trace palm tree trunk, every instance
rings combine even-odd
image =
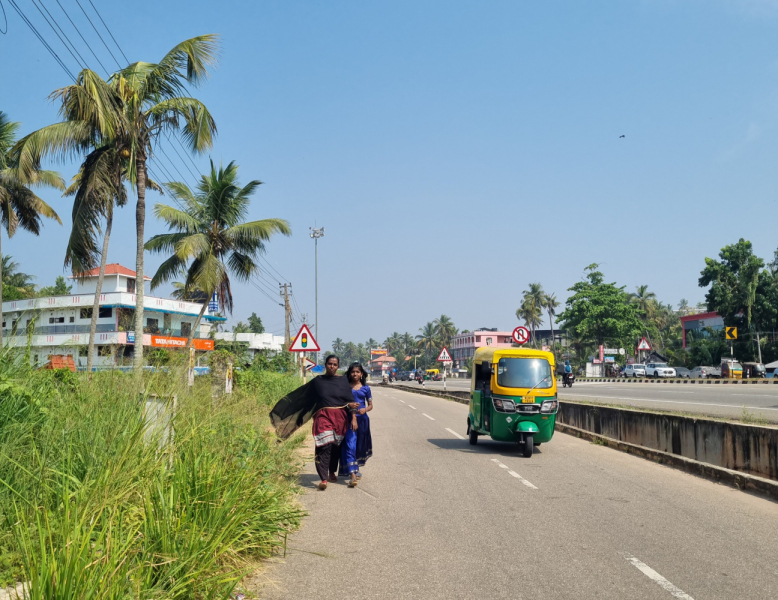
[[[188,339],[186,348],[188,349],[192,346],[194,335],[199,327],[200,323],[208,305],[207,299],[203,304],[199,314],[190,332]]]
[[[104,277],[110,236],[112,225],[112,214],[113,210],[110,206],[106,218],[106,224],[101,257],[100,269],[94,298],[91,318],[87,362],[87,377],[91,380],[95,344],[97,321],[99,314],[99,303]]]
[[[2,282],[3,273],[2,268],[2,252],[1,247],[2,231],[0,231],[0,352],[3,348],[3,338],[2,315],[2,293],[3,289]]]
[[[144,289],[144,240],[146,179],[145,158],[140,156],[136,159],[137,179],[136,231],[136,285],[135,334],[133,368],[137,376],[141,376],[143,365],[143,355]]]

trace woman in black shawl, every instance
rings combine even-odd
[[[328,481],[337,482],[337,473],[340,454],[340,448],[348,426],[357,429],[355,410],[358,406],[353,400],[351,387],[346,378],[337,375],[339,360],[337,356],[331,355],[325,359],[325,374],[317,377],[281,399],[271,411],[270,417],[279,437],[286,439],[313,416],[313,431],[315,446],[315,462],[317,471],[321,479],[319,490],[325,490]]]

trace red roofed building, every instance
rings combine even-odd
[[[374,360],[370,361],[370,375],[381,376],[387,373],[395,366],[397,361],[394,357],[387,356],[383,356]]]

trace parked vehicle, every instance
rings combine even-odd
[[[743,378],[766,378],[766,371],[765,367],[762,363],[752,362],[743,363]]]
[[[735,358],[722,358],[720,373],[721,378],[736,379],[743,379],[743,367]]]
[[[626,378],[631,377],[635,378],[638,377],[646,377],[646,370],[645,365],[641,364],[626,365],[622,375]]]
[[[662,378],[671,378],[676,376],[676,372],[674,368],[670,367],[665,363],[648,363],[645,367],[645,372],[647,377]]]
[[[721,374],[721,370],[719,368],[708,366],[698,366],[691,370],[690,378],[701,378],[705,379],[712,378],[720,378]]]
[[[676,373],[676,377],[689,379],[691,371],[689,369],[682,367],[675,367]]]
[[[525,457],[532,457],[534,445],[550,441],[553,435],[558,407],[556,378],[554,374],[555,357],[552,353],[534,349],[481,347],[477,349],[473,361],[473,374],[467,426],[470,445],[476,445],[479,435],[489,435],[493,440],[518,443]]]

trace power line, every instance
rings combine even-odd
[[[60,2],[59,0],[56,0],[57,4],[59,5],[63,12],[85,44],[100,65],[106,73],[107,76],[109,73],[108,69],[104,66],[82,34]]]
[[[196,183],[198,177],[191,170],[178,152],[171,142],[171,147],[178,156],[184,166],[189,172],[192,176]],[[165,133],[166,137],[167,137],[168,141],[172,141],[169,135],[166,131]],[[179,143],[180,145],[180,140],[176,138]]]
[[[100,34],[90,18],[79,2],[79,0],[76,0],[76,2],[83,13],[89,22],[92,27],[95,31],[103,44],[106,48],[116,63],[118,68],[121,69],[121,65],[113,54],[108,46]]]
[[[43,3],[42,0],[39,2],[54,23],[53,25],[40,8],[35,0],[31,0],[33,4],[55,34],[58,37],[80,68],[83,69],[86,62],[75,47],[48,10]],[[78,56],[78,59],[71,49],[70,46],[72,46]],[[57,30],[57,28],[62,33],[61,37]],[[64,36],[68,41],[63,40],[62,36]],[[56,28],[55,30],[54,24],[56,24]],[[69,41],[70,47],[68,44]]]
[[[62,60],[58,55],[45,40],[32,23],[18,6],[14,0],[9,0],[9,2],[29,28],[54,58],[70,78],[75,82],[76,79]]]
[[[121,48],[108,27],[97,9],[91,0],[89,0],[90,5],[91,5],[98,17],[105,27],[111,37],[127,63],[129,64],[129,60]]]

